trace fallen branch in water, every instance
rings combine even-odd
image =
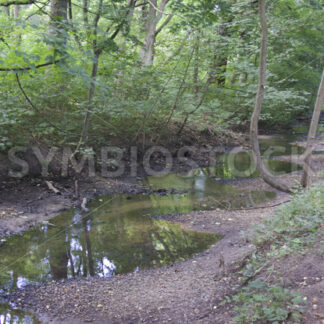
[[[79,189],[78,180],[75,180],[75,184],[74,182],[75,188],[75,197],[78,198],[79,196]]]
[[[61,193],[58,189],[53,186],[53,184],[49,181],[45,181],[45,182],[49,189],[55,193],[56,194],[61,194]]]
[[[87,212],[89,212],[89,209],[86,207],[87,203],[87,199],[85,196],[82,201],[81,206],[82,211]]]

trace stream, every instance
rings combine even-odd
[[[171,265],[177,261],[183,261],[206,249],[221,239],[221,235],[184,229],[178,224],[162,220],[160,216],[202,210],[247,208],[273,200],[276,196],[275,192],[266,191],[240,190],[230,185],[230,180],[244,178],[253,178],[258,177],[249,152],[237,151],[239,152],[222,155],[215,167],[194,169],[184,174],[177,173],[145,178],[142,184],[153,189],[167,189],[163,194],[111,194],[102,196],[88,203],[89,213],[85,213],[73,208],[65,211],[51,220],[34,227],[22,234],[9,237],[0,241],[0,295],[4,296],[14,290],[22,288],[29,284],[40,284],[48,281],[92,276],[107,277],[130,272],[136,272],[146,269]],[[304,130],[297,126],[293,135],[260,137],[261,150],[267,155],[275,156],[301,152],[303,148],[293,145],[304,138]],[[3,302],[0,306],[0,324],[21,323],[26,324],[39,323],[32,314],[17,309],[12,305]],[[264,159],[266,166],[276,175],[288,173],[301,169],[298,165],[277,160]],[[324,133],[324,126],[321,124],[320,135]]]

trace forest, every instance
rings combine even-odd
[[[248,125],[254,104],[258,75],[260,32],[257,1],[163,1],[159,2],[123,1],[99,1],[71,2],[70,1],[34,2],[25,5],[23,1],[1,1],[1,111],[1,148],[5,149],[16,144],[22,145],[34,140],[48,141],[52,144],[61,144],[77,145],[80,141],[90,145],[102,143],[142,144],[159,143],[164,137],[181,136],[187,127],[196,131],[216,134],[232,129],[243,129]],[[314,104],[323,64],[323,47],[322,36],[324,27],[321,1],[278,1],[268,3],[269,44],[268,55],[267,90],[263,110],[259,120],[269,129],[289,126],[298,118],[305,118],[310,115]]]
[[[75,323],[324,323],[324,257],[323,253],[324,193],[324,0],[0,0],[0,216],[0,324]]]

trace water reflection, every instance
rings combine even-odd
[[[12,308],[12,307],[5,303],[0,303],[0,324],[40,324],[40,323],[35,317],[35,316],[28,312]]]
[[[177,173],[160,176],[152,176],[148,177],[144,180],[144,184],[148,185],[156,189],[163,188],[183,190],[188,189],[209,193],[214,193],[223,197],[237,192],[232,186],[226,185],[220,180],[228,180],[240,178],[255,178],[259,176],[251,154],[250,152],[242,151],[223,155],[218,163],[214,167],[198,168],[185,173]],[[266,167],[273,175],[277,176],[299,170],[302,168],[296,164],[284,161],[263,158],[263,160]]]
[[[195,205],[197,209],[203,208],[200,204],[190,201],[190,197],[184,194],[161,197],[156,195],[149,196],[107,195],[88,205],[94,212],[85,217],[73,210],[69,210],[52,219],[50,224],[35,227],[22,235],[16,235],[8,239],[0,248],[0,285],[3,291],[9,291],[23,286],[31,282],[41,282],[56,279],[98,275],[104,277],[155,267],[165,266],[187,258],[207,248],[219,239],[219,235],[185,230],[178,224],[143,216],[149,216],[191,210]]]
[[[211,170],[212,174],[216,177],[221,179],[248,178],[255,178],[259,177],[251,152],[239,152],[237,153],[224,155],[222,159],[223,163],[217,166]],[[299,165],[292,163],[263,157],[263,161],[265,166],[274,176],[278,176],[296,171],[302,169]],[[281,151],[278,147],[273,147],[273,150],[267,148],[268,156],[274,156]]]
[[[261,151],[264,152],[274,149],[272,156],[288,155],[301,154],[304,152],[304,147],[300,146],[298,143],[306,141],[309,129],[310,122],[306,125],[305,123],[299,124],[294,125],[291,130],[290,134],[282,134],[271,136],[260,136],[259,142]],[[324,118],[322,117],[319,123],[317,130],[317,138],[324,140]],[[319,153],[323,150],[321,145],[318,151],[315,146],[314,152]]]

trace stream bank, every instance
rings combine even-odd
[[[189,214],[169,215],[166,219],[181,223],[185,228],[223,234],[224,238],[204,252],[200,253],[192,259],[166,267],[121,275],[110,278],[88,278],[72,280],[53,281],[41,286],[29,286],[23,290],[15,292],[9,296],[10,300],[38,314],[44,323],[132,323],[232,323],[233,313],[230,305],[222,306],[221,303],[237,284],[236,275],[256,247],[242,237],[241,232],[249,229],[251,224],[261,222],[273,216],[277,206],[272,207],[268,207],[236,211],[219,210],[194,212]],[[324,261],[319,241],[311,250],[301,257],[292,255],[284,260],[279,260],[272,265],[283,278],[285,285],[295,287],[310,300],[309,309],[301,323],[322,324],[320,308],[324,305],[323,290],[324,275],[323,270]],[[272,203],[284,203],[289,197],[285,194]],[[311,302],[316,299],[316,310]]]
[[[225,210],[203,211],[165,216],[165,219],[181,223],[185,228],[216,233],[224,235],[224,239],[192,259],[159,269],[154,269],[108,278],[90,278],[52,282],[41,286],[30,286],[9,296],[9,300],[24,308],[34,311],[46,322],[59,323],[80,323],[84,322],[107,323],[131,323],[135,322],[160,323],[168,322],[207,323],[217,323],[230,323],[229,315],[217,312],[219,302],[228,292],[230,281],[225,273],[235,272],[236,267],[254,250],[254,246],[241,240],[240,231],[248,228],[252,222],[258,222],[270,216],[277,205],[290,199],[287,195],[277,192],[277,198],[261,208],[233,211]],[[0,206],[5,211],[3,215],[4,234],[8,235],[23,231],[38,222],[47,221],[62,210],[81,203],[74,195],[74,178],[54,183],[61,190],[61,195],[56,195],[49,191],[42,180],[21,180],[19,186],[14,182],[5,182],[3,190],[7,192],[6,199]],[[119,181],[96,178],[91,180],[78,178],[80,191],[89,197],[111,192],[138,193],[145,192],[144,188],[137,183],[137,178],[130,181]],[[229,181],[232,186],[240,189],[273,190],[260,179],[234,179]],[[293,185],[299,180],[300,172],[281,176],[282,180]],[[323,170],[323,156],[314,156],[314,164],[317,170]],[[323,278],[317,272],[317,278]],[[15,203],[18,208],[11,208]],[[21,201],[20,206],[16,201]]]

